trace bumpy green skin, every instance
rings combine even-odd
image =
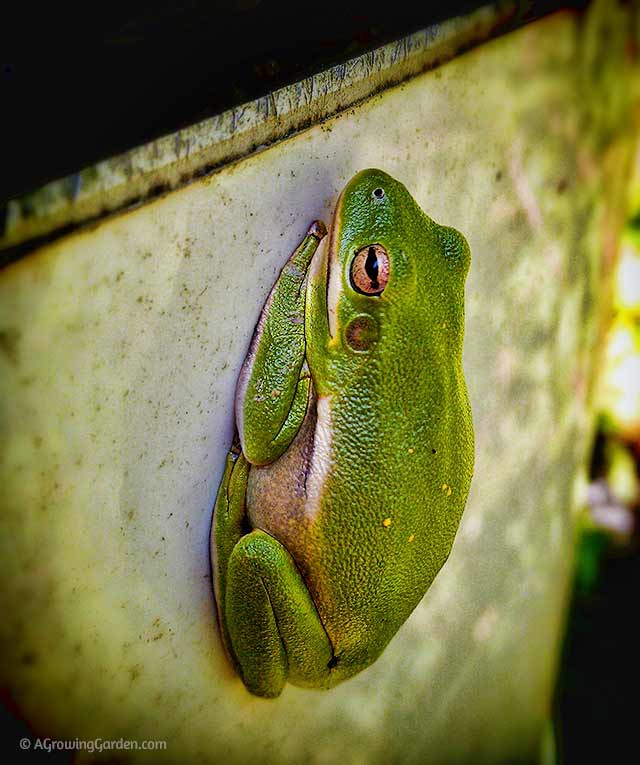
[[[225,649],[250,692],[267,698],[279,695],[286,681],[309,687],[329,688],[361,671],[375,661],[425,593],[449,555],[468,494],[474,462],[472,418],[461,363],[464,319],[464,284],[471,254],[463,236],[453,229],[440,226],[423,213],[404,186],[379,170],[364,170],[350,181],[337,204],[328,248],[316,249],[325,229],[316,222],[281,273],[266,304],[239,379],[235,409],[242,452],[231,452],[216,503],[212,539],[212,554],[219,621]],[[357,250],[374,243],[384,246],[389,258],[389,282],[379,297],[355,292],[349,278],[351,262]],[[382,200],[373,194],[375,188],[385,191]]]

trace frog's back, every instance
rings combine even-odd
[[[399,386],[383,398],[390,403],[386,411],[378,409],[379,398],[354,397],[345,389],[339,419],[334,416],[330,429],[333,434],[332,453],[339,455],[325,485],[322,512],[312,529],[315,543],[309,549],[320,551],[305,562],[310,571],[308,585],[337,654],[345,653],[351,665],[372,663],[422,598],[449,555],[465,504],[472,476],[474,447],[471,413],[462,371],[454,366],[442,367],[434,386]],[[379,423],[375,431],[365,425],[372,418]],[[417,351],[414,358],[420,366],[426,359]],[[372,385],[368,390],[381,390]]]

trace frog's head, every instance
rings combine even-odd
[[[397,351],[416,342],[425,343],[435,333],[439,339],[446,331],[448,349],[461,348],[464,310],[464,283],[470,260],[469,248],[463,236],[454,229],[438,225],[422,211],[404,185],[381,170],[369,169],[359,173],[348,183],[339,199],[333,221],[328,253],[329,267],[328,300],[329,326],[332,338],[356,353],[366,353],[386,347]]]

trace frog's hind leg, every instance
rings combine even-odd
[[[287,680],[299,685],[314,687],[326,687],[332,664],[332,647],[304,581],[291,555],[276,539],[261,530],[254,530],[239,541],[233,549],[228,565],[225,610],[229,634],[244,683],[250,692],[258,696],[273,697],[278,696]]]
[[[237,667],[237,661],[233,653],[224,615],[224,604],[226,595],[228,563],[234,547],[246,532],[244,527],[246,514],[245,509],[246,486],[250,465],[235,445],[228,454],[222,479],[218,491],[214,508],[211,532],[211,545],[210,549],[213,580],[219,627],[224,648],[232,663]]]

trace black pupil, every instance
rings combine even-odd
[[[373,193],[379,199],[383,197],[384,193],[383,189],[381,188],[376,188]]]
[[[370,279],[374,288],[378,288],[378,261],[375,249],[374,247],[369,247],[365,265],[365,272]]]

